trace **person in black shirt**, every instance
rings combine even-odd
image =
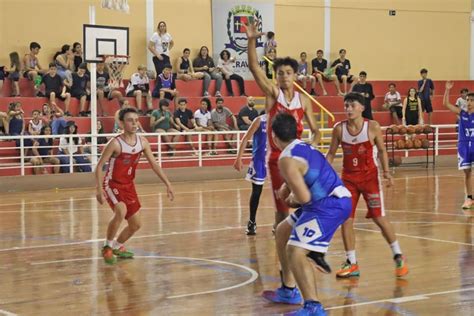
[[[342,48],[339,52],[340,58],[336,60],[332,63],[331,68],[335,68],[336,70],[335,71],[338,81],[344,85],[344,92],[343,92],[339,90],[338,93],[340,95],[344,95],[344,94],[348,93],[347,83],[353,83],[354,79],[352,75],[350,74],[351,64],[349,60],[345,58],[346,54],[346,50]]]
[[[97,89],[98,111],[99,114],[99,107],[103,117],[104,116],[108,116],[108,113],[105,113],[103,103],[106,96],[109,101],[115,98],[119,101],[123,96],[119,89],[118,91],[119,85],[118,83],[111,83],[109,72],[107,71],[104,63],[98,63],[96,73],[97,78],[96,85]]]
[[[90,98],[90,94],[87,88],[89,78],[86,74],[87,66],[84,62],[79,67],[77,72],[72,73],[72,82],[70,82],[70,86],[71,96],[79,100],[80,102],[80,109],[79,116],[86,116],[90,115],[90,111],[86,111],[86,101]]]
[[[178,102],[178,108],[175,112],[173,116],[176,124],[175,125],[176,129],[182,132],[187,133],[204,130],[196,125],[193,113],[191,110],[187,109],[187,100],[184,98],[180,98]],[[186,134],[185,137],[186,140],[189,144],[193,152],[193,155],[198,155],[193,144],[192,139],[190,134]]]
[[[320,48],[317,52],[317,57],[313,59],[311,63],[312,65],[313,74],[316,78],[320,85],[324,95],[326,96],[328,94],[326,88],[325,90],[324,81],[328,82],[333,80],[339,93],[340,91],[340,85],[334,72],[334,68],[328,68],[328,64],[327,60],[323,58],[324,52]]]
[[[212,57],[209,56],[209,50],[206,46],[202,46],[199,53],[198,57],[193,61],[193,66],[195,71],[202,72],[204,74],[203,81],[203,96],[206,97],[210,95],[208,91],[211,79],[216,79],[216,88],[215,97],[221,97],[221,93],[220,91],[223,79],[219,69],[216,67]]]
[[[266,76],[268,79],[273,80],[275,76],[273,67],[265,58],[264,60],[264,68]],[[274,48],[270,48],[267,53],[266,56],[269,60],[273,61],[276,57],[276,49]]]
[[[247,103],[248,104],[243,107],[242,107],[237,116],[237,123],[240,131],[241,130],[248,130],[254,119],[259,115],[257,110],[254,108],[255,104],[254,98],[250,95],[247,99]]]
[[[188,81],[196,79],[201,79],[204,77],[204,73],[200,72],[194,72],[193,64],[192,63],[189,58],[190,54],[190,49],[186,47],[183,51],[183,55],[180,58],[177,75],[177,79],[179,80]]]
[[[362,113],[362,117],[367,118],[365,119],[373,120],[371,105],[371,102],[375,97],[373,93],[373,89],[371,84],[366,82],[367,74],[365,71],[361,71],[359,75],[359,82],[353,86],[352,91],[352,92],[356,92],[364,96],[364,110]]]
[[[72,51],[74,56],[74,71],[77,71],[80,65],[83,61],[82,54],[82,47],[80,43],[79,42],[75,42],[72,47]]]
[[[57,98],[64,101],[65,107],[65,111],[69,114],[69,106],[71,97],[70,93],[66,92],[66,88],[57,72],[56,63],[49,63],[49,72],[44,75],[42,79],[42,83],[44,84],[45,88],[45,96],[49,98],[51,104],[55,104]]]

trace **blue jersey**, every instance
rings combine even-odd
[[[267,139],[267,116],[268,115],[264,114],[259,117],[260,119],[260,126],[254,134],[252,144],[252,156],[253,160],[265,161],[266,157],[266,153],[267,145],[266,147]]]
[[[462,109],[459,115],[458,130],[458,146],[465,143],[472,142],[474,143],[474,113],[470,114],[467,112],[463,110]]]
[[[295,159],[307,165],[308,169],[304,175],[304,180],[311,194],[311,201],[303,206],[303,210],[309,209],[318,204],[319,201],[330,196],[343,197],[349,197],[352,195],[344,186],[342,181],[333,168],[328,162],[322,153],[310,145],[300,140],[295,140],[290,144],[289,144],[281,154],[280,159],[287,157]]]

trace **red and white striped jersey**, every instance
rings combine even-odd
[[[109,161],[108,169],[105,176],[104,181],[104,185],[107,186],[108,182],[111,181],[121,184],[127,184],[132,183],[135,177],[135,172],[141,156],[143,149],[142,141],[140,136],[136,135],[136,140],[134,145],[132,146],[128,144],[122,139],[121,135],[115,137],[119,144],[120,144],[121,150],[120,154],[116,157],[111,157]]]
[[[272,137],[272,121],[275,116],[280,113],[287,113],[292,115],[296,119],[297,125],[297,138],[300,139],[304,128],[303,120],[304,114],[304,109],[300,99],[300,94],[295,90],[293,99],[288,104],[282,90],[280,88],[278,96],[277,101],[271,109],[267,115],[267,134],[269,147],[269,160],[278,160],[279,156],[281,152],[274,143]]]

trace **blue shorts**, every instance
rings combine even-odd
[[[472,142],[459,142],[458,145],[458,169],[461,170],[466,169],[470,169],[473,164],[474,166],[474,143]]]
[[[287,217],[287,221],[293,228],[288,244],[315,252],[326,253],[328,249],[331,240],[338,227],[344,223],[350,217],[352,206],[351,198],[347,197],[340,198],[331,196],[321,200],[317,205],[313,204],[309,210],[301,208],[297,209],[294,213]]]
[[[262,160],[256,159],[252,159],[252,161],[250,162],[246,177],[246,180],[250,181],[255,184],[259,185],[263,185],[267,174],[266,162]]]

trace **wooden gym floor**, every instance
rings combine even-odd
[[[121,261],[115,266],[106,266],[100,257],[100,249],[111,212],[107,205],[99,206],[92,189],[84,189],[2,194],[0,200],[0,315],[220,315],[229,314],[252,315],[273,315],[293,310],[297,307],[267,303],[260,296],[261,291],[279,286],[278,267],[272,234],[273,212],[270,190],[266,185],[261,201],[257,221],[257,237],[247,237],[244,233],[247,218],[250,184],[242,179],[175,184],[176,200],[171,204],[163,193],[163,188],[152,185],[140,185],[138,190],[143,207],[141,214],[144,226],[127,245],[136,253],[136,259]],[[474,315],[474,245],[473,218],[459,210],[463,200],[463,175],[453,168],[422,169],[402,168],[395,171],[395,187],[385,191],[385,204],[407,258],[411,273],[406,278],[396,280],[390,250],[373,223],[365,219],[365,205],[360,202],[356,225],[358,258],[362,276],[357,280],[336,280],[335,275],[319,275],[318,287],[321,300],[331,315]],[[328,260],[335,271],[344,259],[342,239],[338,231],[331,244]]]

